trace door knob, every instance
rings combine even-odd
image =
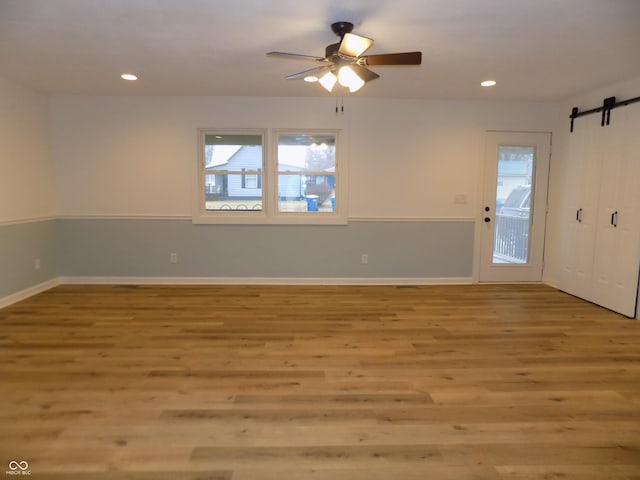
[[[485,223],[489,223],[491,221],[490,217],[485,217],[484,220]]]

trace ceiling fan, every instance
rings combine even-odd
[[[367,55],[362,54],[374,43],[373,39],[352,34],[354,25],[349,22],[336,22],[331,25],[332,31],[340,37],[340,42],[328,45],[325,50],[325,57],[282,52],[268,52],[266,56],[317,62],[321,65],[304,71],[287,76],[286,79],[303,79],[309,82],[319,82],[327,91],[331,92],[336,83],[348,88],[353,93],[360,89],[367,82],[375,79],[380,76],[366,67],[371,66],[421,65],[422,52],[417,51],[413,52]]]

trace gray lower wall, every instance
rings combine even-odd
[[[0,226],[0,299],[15,293],[57,278],[57,220],[48,220]],[[34,265],[34,259],[40,259],[40,268],[36,269]]]
[[[188,220],[165,220],[59,219],[58,275],[63,276],[170,277],[343,278],[471,277],[473,253],[473,222],[409,222],[353,221],[345,226],[194,225]],[[178,263],[173,265],[169,260],[171,252],[177,253]],[[361,265],[361,254],[368,254],[368,264]]]
[[[183,278],[196,277],[212,278],[319,279],[423,279],[470,278],[472,273],[474,224],[468,221],[451,222],[423,221],[352,221],[345,226],[194,225],[188,220],[113,219],[60,219],[0,226],[0,300],[59,277],[144,277]],[[178,264],[169,262],[172,251],[178,255]],[[368,264],[361,264],[361,254],[368,254]],[[33,268],[35,258],[40,259],[40,269]]]

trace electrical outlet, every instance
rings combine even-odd
[[[362,254],[361,257],[361,264],[368,264],[368,254]]]
[[[170,256],[170,263],[178,263],[177,253],[171,253]]]

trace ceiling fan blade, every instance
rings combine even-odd
[[[281,52],[273,51],[275,52],[270,52],[266,53],[267,56],[274,57],[290,59],[298,60],[315,61],[321,62],[328,61],[323,57],[313,56],[309,55]]]
[[[287,76],[286,79],[300,79],[304,78],[308,76],[313,76],[318,77],[327,71],[330,67],[326,66],[320,66],[322,67],[317,67]]]
[[[350,66],[353,70],[363,81],[367,82],[379,78],[378,74],[362,66],[358,65],[352,65]]]
[[[340,54],[352,57],[358,57],[363,53],[374,43],[373,39],[368,38],[349,33],[346,33],[342,40],[338,51]]]
[[[404,53],[382,54],[364,56],[358,59],[358,63],[362,65],[372,66],[375,65],[421,65],[422,52],[406,52]]]

